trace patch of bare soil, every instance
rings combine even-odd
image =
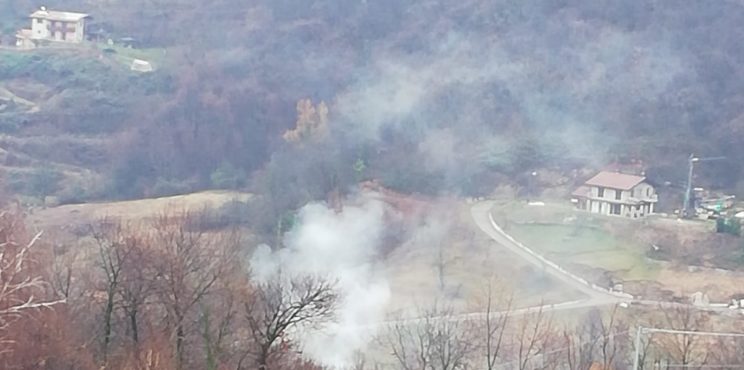
[[[655,298],[670,298],[683,299],[698,291],[707,294],[711,300],[722,302],[744,292],[744,287],[741,283],[744,279],[742,259],[743,242],[741,238],[730,235],[716,233],[713,225],[708,222],[678,220],[663,218],[656,218],[640,223],[623,225],[619,224],[612,229],[613,233],[629,236],[635,241],[649,246],[647,256],[661,262],[663,266],[653,281],[626,283],[626,289],[633,290],[642,295]]]
[[[649,253],[649,257],[682,265],[704,266],[712,268],[737,269],[741,268],[742,246],[742,239],[731,235],[716,233],[713,225],[707,222],[691,221],[679,221],[667,219],[655,219],[645,223],[633,230],[618,230],[631,236],[637,241],[652,246],[656,246],[655,251]]]

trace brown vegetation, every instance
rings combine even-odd
[[[206,233],[199,214],[183,212],[164,214],[152,221],[123,223],[104,219],[93,225],[89,240],[67,250],[58,249],[54,255],[41,253],[49,248],[30,248],[40,243],[39,238],[25,238],[22,220],[19,213],[3,213],[0,222],[3,289],[0,293],[0,316],[2,343],[0,362],[5,369],[109,369],[130,370],[161,369],[278,369],[314,368],[293,350],[295,328],[301,325],[317,325],[334,313],[336,296],[333,283],[314,277],[294,277],[262,283],[252,281],[239,254],[240,238],[230,230]]]

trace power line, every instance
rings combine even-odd
[[[597,338],[592,338],[574,345],[571,345],[554,349],[550,351],[538,353],[534,356],[537,357],[549,355],[566,351],[572,348],[582,347],[592,343],[597,342],[600,338],[611,339],[620,336],[630,334],[630,329],[625,331],[611,334],[603,335]],[[499,363],[495,365],[501,367],[502,367],[520,362],[519,360],[514,360],[512,361]]]
[[[708,332],[684,330],[680,330],[659,328],[646,328],[638,326],[635,341],[635,350],[633,362],[633,370],[637,370],[639,369],[641,334],[652,333],[677,334],[722,337],[744,337],[744,333],[726,332]],[[678,367],[706,367],[702,365],[679,365]],[[719,368],[728,368],[728,365],[709,365]],[[734,368],[741,368],[743,365],[735,365]],[[669,365],[669,367],[676,367],[672,365]]]
[[[676,330],[671,329],[651,328],[641,328],[642,331],[646,333],[656,333],[679,334],[699,335],[708,336],[717,336],[740,337],[744,337],[744,333],[717,332],[704,332],[698,331]]]
[[[670,368],[692,368],[690,367],[699,368],[724,368],[722,369],[731,368],[740,369],[744,368],[744,364],[722,365],[705,365],[685,364],[667,364],[663,367]]]

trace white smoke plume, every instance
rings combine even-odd
[[[389,285],[376,259],[383,230],[383,203],[362,197],[356,206],[346,206],[342,213],[336,213],[323,204],[308,204],[299,212],[297,225],[285,236],[285,249],[273,252],[265,245],[259,247],[253,255],[251,263],[255,279],[269,279],[280,270],[285,274],[313,274],[337,281],[337,287],[341,300],[335,322],[326,326],[322,332],[316,333],[302,339],[303,350],[307,356],[328,366],[342,366],[350,362],[355,351],[364,349],[369,340],[370,333],[358,331],[358,327],[383,320],[390,293]]]

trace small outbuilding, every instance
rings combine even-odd
[[[154,69],[151,63],[147,61],[138,59],[134,59],[131,65],[130,69],[133,71],[145,73],[150,72],[152,72]]]

